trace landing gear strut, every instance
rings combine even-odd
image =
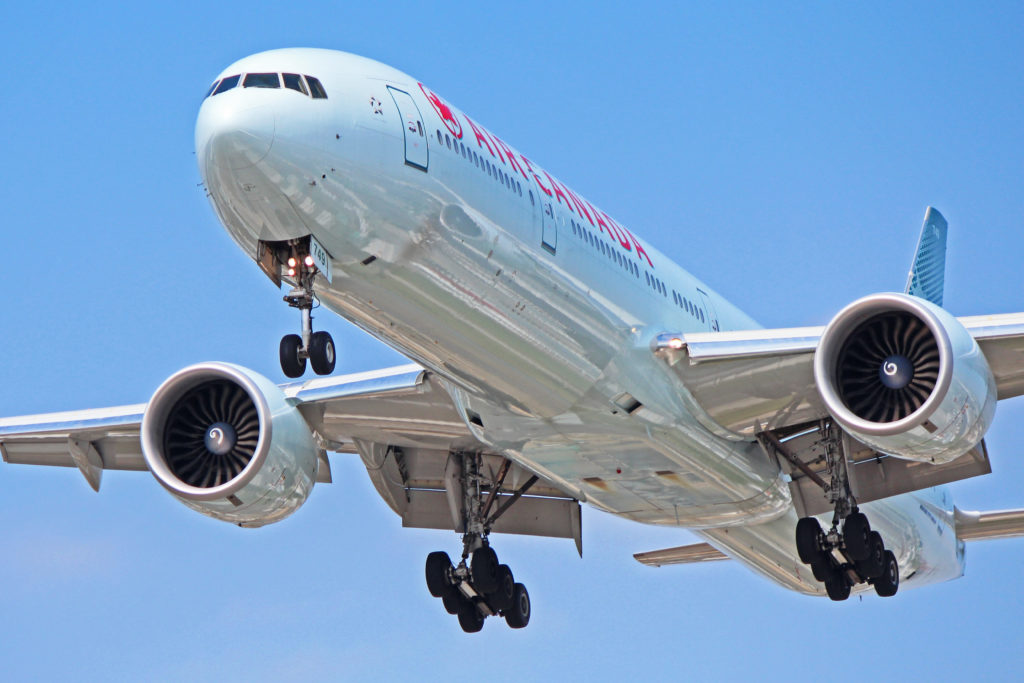
[[[810,565],[815,577],[824,583],[829,598],[835,601],[847,600],[853,584],[864,582],[873,585],[878,595],[888,597],[896,594],[899,582],[899,569],[894,554],[885,548],[881,534],[871,529],[867,516],[859,510],[849,484],[846,456],[842,439],[835,426],[830,423],[823,426],[825,457],[831,481],[824,489],[835,510],[829,533],[823,531],[817,519],[808,516],[798,521],[796,539],[800,560]]]
[[[294,246],[287,262],[290,276],[296,279],[297,285],[283,298],[288,305],[300,310],[302,319],[302,335],[291,334],[283,337],[280,344],[280,361],[282,370],[287,377],[294,378],[300,377],[305,371],[307,359],[317,375],[327,375],[334,371],[336,358],[334,342],[330,334],[323,331],[313,332],[311,311],[317,303],[313,290],[313,281],[317,271],[312,258],[307,254],[301,254]]]
[[[867,516],[859,510],[849,483],[846,454],[842,437],[835,425],[825,420],[819,426],[829,480],[825,481],[816,475],[808,474],[825,492],[834,509],[831,528],[826,532],[815,517],[800,518],[796,527],[796,545],[800,561],[810,566],[815,579],[823,583],[829,597],[835,601],[845,600],[850,596],[852,586],[862,582],[873,585],[877,594],[884,597],[895,595],[899,585],[899,568],[894,554],[885,548],[881,534],[871,529]],[[773,435],[764,434],[761,441],[764,448],[785,458],[798,467],[802,466]]]
[[[462,537],[463,550],[460,562],[455,566],[446,552],[438,551],[429,554],[426,561],[425,573],[428,590],[432,596],[441,598],[447,612],[457,615],[462,630],[469,633],[480,631],[486,618],[490,616],[502,616],[509,626],[516,629],[525,627],[529,622],[531,614],[530,598],[525,586],[516,582],[509,566],[500,562],[488,538],[492,526],[499,516],[537,480],[535,476],[513,494],[512,499],[491,513],[510,466],[508,460],[503,464],[494,483],[487,484],[480,471],[480,456],[476,454],[463,454],[462,459],[461,481],[464,494],[464,533]]]

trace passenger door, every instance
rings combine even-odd
[[[428,148],[426,130],[418,108],[411,96],[406,92],[388,85],[389,91],[398,109],[402,121],[405,145],[405,164],[427,172],[428,166]]]

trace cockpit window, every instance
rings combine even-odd
[[[223,79],[213,92],[213,96],[231,89],[237,86],[240,76],[238,75],[233,75]]]
[[[213,94],[219,83],[219,81],[215,81],[210,87],[204,98],[205,99],[209,97]]]
[[[318,79],[307,75],[305,77],[312,95],[313,99],[327,99],[327,95],[322,85]]]
[[[309,94],[303,81],[301,75],[292,73],[282,73],[284,83],[284,87],[300,92],[305,95]]]
[[[245,76],[242,87],[275,88],[280,88],[280,81],[277,73],[250,73]]]

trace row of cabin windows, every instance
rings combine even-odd
[[[461,154],[464,160],[473,164],[479,169],[504,186],[510,191],[523,197],[522,187],[519,181],[480,155],[457,139],[451,137],[448,133],[443,133],[438,128],[436,134],[439,145],[446,146],[449,150],[453,150],[457,155]]]
[[[656,291],[667,297],[667,289],[661,280],[645,271],[645,275],[647,279],[647,284]]]
[[[687,311],[690,315],[704,323],[705,321],[703,310],[685,297],[673,290],[673,295],[675,303],[681,308]]]
[[[455,152],[513,192],[522,197],[523,195],[521,183],[459,140],[436,128],[437,143]],[[636,264],[625,257],[618,251],[611,247],[603,240],[594,237],[593,233],[573,220],[571,224],[574,235],[602,253],[612,261],[639,279],[640,271]],[[667,297],[667,289],[661,281],[645,272],[648,284]],[[527,191],[532,205],[536,202],[532,190]]]
[[[618,264],[622,268],[639,279],[639,270],[635,263],[623,256],[618,250],[608,246],[607,242],[599,238],[595,237],[592,231],[586,229],[574,220],[571,220],[571,227],[574,235],[585,243],[602,253],[613,262]]]
[[[242,75],[235,75],[223,78],[212,85],[204,98],[219,94],[237,87],[241,79],[241,87],[246,88],[252,87],[259,88],[282,88],[291,89],[316,99],[327,99],[327,95],[320,81],[316,78],[311,76],[292,73],[249,73]]]

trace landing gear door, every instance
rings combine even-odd
[[[428,149],[426,132],[422,117],[413,99],[407,92],[388,86],[389,91],[398,109],[402,123],[405,143],[405,164],[427,172],[428,166]]]

